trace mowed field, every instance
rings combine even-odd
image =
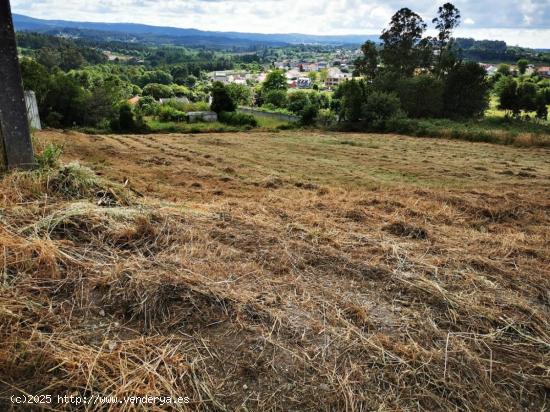
[[[190,404],[157,406],[157,410],[328,411],[403,411],[407,410],[544,411],[550,405],[550,149],[524,148],[438,139],[299,131],[182,135],[86,135],[73,132],[44,131],[37,135],[39,143],[53,142],[64,145],[63,164],[77,161],[95,172],[74,165],[42,178],[22,173],[5,177],[0,184],[3,278],[0,298],[0,406],[13,393],[72,393],[120,396],[189,396]],[[144,410],[137,405],[88,405],[89,410]]]

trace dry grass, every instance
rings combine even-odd
[[[191,402],[180,410],[278,410],[399,411],[403,410],[546,411],[550,386],[550,231],[550,159],[548,151],[450,141],[367,135],[267,133],[188,136],[91,136],[45,132],[41,139],[65,143],[65,162],[80,161],[100,176],[76,164],[46,173],[17,173],[4,177],[0,185],[0,407],[10,410],[9,396],[15,393],[190,396]],[[95,405],[88,410],[146,410],[136,405]],[[341,145],[339,139],[357,143]]]

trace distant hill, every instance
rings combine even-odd
[[[230,47],[279,46],[297,44],[344,45],[362,44],[367,40],[378,40],[378,35],[349,35],[327,36],[307,35],[294,33],[288,34],[271,34],[205,31],[195,29],[163,27],[129,23],[104,23],[80,22],[57,20],[45,20],[33,18],[24,15],[14,14],[14,23],[17,31],[30,31],[53,34],[64,34],[76,37],[91,38],[112,41],[131,41],[148,42],[156,44],[195,45]]]

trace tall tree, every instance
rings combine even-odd
[[[284,71],[276,69],[270,72],[267,76],[262,86],[263,91],[266,92],[274,90],[287,90],[288,86],[286,77]]]
[[[386,67],[407,76],[412,75],[417,67],[422,66],[427,46],[427,42],[422,42],[422,36],[427,26],[419,15],[415,13],[408,8],[402,8],[394,14],[391,20],[389,28],[384,30],[380,37],[383,42],[384,47],[381,53],[382,58]]]
[[[379,53],[375,43],[371,41],[366,41],[361,48],[363,55],[356,60],[355,65],[356,69],[355,70],[355,75],[365,75],[372,80],[376,75],[377,70],[379,62]]]
[[[528,60],[524,59],[519,59],[517,62],[518,69],[520,74],[523,75],[526,73],[527,68],[529,64]]]
[[[483,115],[489,104],[489,84],[486,77],[485,69],[476,62],[461,62],[452,67],[444,79],[444,93],[443,97],[444,105],[444,113],[446,117],[470,118],[483,116]]]
[[[438,9],[438,16],[431,21],[439,32],[435,41],[436,47],[436,56],[435,73],[440,76],[450,69],[455,64],[455,57],[453,54],[451,45],[452,45],[451,37],[454,29],[459,26],[461,17],[460,12],[452,3],[446,3]]]

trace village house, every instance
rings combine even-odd
[[[544,67],[540,67],[536,68],[537,74],[542,77],[546,78],[550,78],[550,66],[542,66]]]
[[[498,69],[497,66],[490,64],[480,63],[480,65],[484,68],[487,73],[487,75],[492,76],[496,74]]]
[[[352,78],[352,76],[348,73],[343,73],[340,69],[336,68],[330,68],[329,71],[327,78],[325,82],[325,87],[329,89],[333,89],[339,85],[343,82]]]

